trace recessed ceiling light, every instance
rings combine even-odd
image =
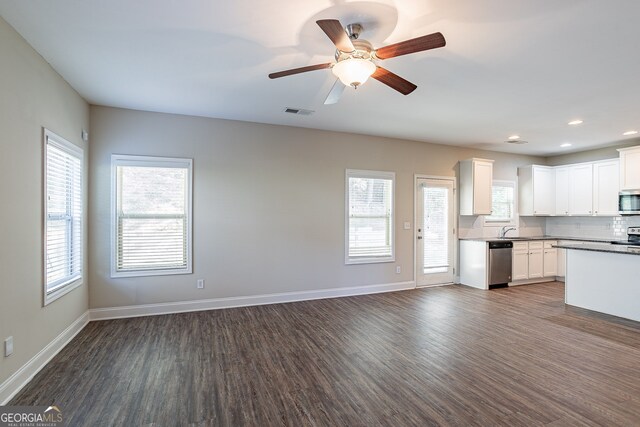
[[[572,146],[572,144],[570,143],[564,143],[560,145],[560,147],[564,148]]]
[[[638,131],[634,130],[629,130],[631,131],[624,132],[623,135],[626,136],[634,135],[638,134]]]
[[[513,141],[514,140],[519,140],[520,138],[520,136],[518,135],[512,135],[508,137],[508,139]]]
[[[528,142],[529,141],[519,140],[514,140],[510,139],[506,141],[505,142],[505,143],[512,144],[519,144],[517,145],[523,144],[527,144]]]
[[[573,120],[569,122],[568,121],[568,125],[578,125],[583,123],[583,120],[576,119],[578,120]]]

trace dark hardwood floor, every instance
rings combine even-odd
[[[11,405],[59,405],[72,426],[274,425],[355,426],[401,425],[510,426],[640,425],[640,324],[563,305],[563,284],[551,283],[488,291],[452,286],[346,298],[128,319],[92,322],[15,397]]]

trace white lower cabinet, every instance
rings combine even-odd
[[[543,242],[535,242],[531,241],[533,242],[529,242],[529,279],[544,278],[544,267],[543,246]]]
[[[560,277],[565,277],[566,267],[566,249],[557,249],[557,276]]]
[[[550,277],[555,277],[557,274],[557,249],[552,247],[557,243],[554,241],[532,241],[528,242],[514,242],[512,258],[512,279],[514,282],[522,280],[540,279]]]
[[[557,242],[544,241],[544,262],[543,260],[544,267],[544,277],[553,277],[558,276],[558,249],[553,247]]]
[[[523,280],[528,279],[529,275],[529,259],[528,242],[518,242],[514,244],[512,260],[512,281]]]

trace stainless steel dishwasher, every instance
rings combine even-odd
[[[512,276],[512,258],[513,242],[509,241],[489,241],[489,289],[507,286],[508,283],[511,282]]]

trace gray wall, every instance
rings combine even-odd
[[[89,128],[89,105],[0,17],[0,126],[1,131],[0,142],[0,192],[3,202],[0,212],[1,227],[0,266],[0,340],[13,335],[15,354],[5,359],[3,349],[0,355],[0,384],[16,371],[88,309],[88,296],[86,275],[87,265],[85,256],[85,284],[43,308],[42,239],[42,209],[43,203],[42,180],[42,126],[81,146],[81,130]],[[84,146],[86,159],[88,159],[88,147]]]
[[[402,221],[413,221],[413,178],[415,173],[454,177],[457,161],[472,157],[487,157],[496,160],[495,178],[516,180],[516,166],[544,162],[542,158],[481,151],[426,143],[306,129],[91,106],[92,134],[90,160],[90,306],[94,308],[309,290],[411,281],[413,277],[413,232],[402,228]],[[112,153],[194,158],[194,275],[110,279],[110,157]],[[396,263],[344,266],[344,176],[346,168],[396,171]],[[196,278],[205,278],[205,290],[195,289]],[[402,266],[402,274],[395,274],[395,265]]]

